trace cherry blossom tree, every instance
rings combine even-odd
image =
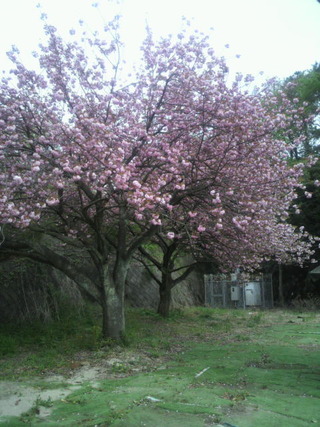
[[[285,221],[279,221],[272,210],[271,213],[265,204],[255,211],[254,217],[249,220],[242,208],[239,210],[242,220],[236,221],[234,211],[229,208],[228,203],[223,203],[218,195],[224,211],[222,219],[217,224],[215,216],[217,207],[211,210],[201,204],[207,198],[203,197],[199,200],[194,211],[188,211],[183,221],[174,221],[171,214],[171,220],[169,224],[170,231],[165,234],[162,227],[162,233],[157,233],[152,237],[151,242],[141,246],[139,250],[142,255],[139,259],[159,286],[159,298],[158,313],[164,317],[169,316],[172,289],[185,280],[196,267],[198,263],[211,262],[223,272],[232,271],[239,267],[252,271],[258,268],[265,261],[273,260],[279,263],[288,264],[303,264],[314,253],[310,245],[318,239],[309,235],[302,226],[297,231]],[[201,218],[199,226],[200,212],[205,212],[205,216]],[[235,193],[233,194],[233,203],[236,199]]]
[[[296,129],[300,126],[299,115],[302,108],[287,100],[284,91],[274,96],[267,86],[252,94],[246,87],[252,79],[238,75],[232,85],[227,83],[228,71],[224,61],[216,57],[206,37],[197,33],[190,35],[184,33],[155,42],[149,32],[142,46],[142,62],[131,78],[131,83],[123,85],[118,77],[120,43],[116,35],[116,23],[110,22],[103,38],[84,36],[82,41],[64,42],[52,26],[45,24],[47,43],[40,46],[38,56],[41,72],[27,69],[20,61],[18,51],[14,48],[10,54],[14,67],[10,76],[2,78],[0,90],[0,201],[1,223],[12,227],[1,247],[2,256],[24,256],[52,265],[74,280],[82,291],[101,304],[103,316],[103,335],[120,340],[125,330],[124,305],[124,288],[129,265],[138,248],[158,233],[168,240],[185,239],[190,247],[200,244],[225,266],[252,265],[271,255],[283,256],[295,241],[294,251],[300,259],[308,252],[308,244],[285,223],[288,208],[303,169],[302,165],[288,167],[286,147],[283,139],[294,117]]]

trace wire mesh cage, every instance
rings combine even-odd
[[[220,275],[206,274],[204,278],[205,305],[216,308],[245,308],[250,307],[273,308],[272,278],[271,274],[266,274],[251,278],[240,276],[242,275],[232,274],[231,277],[226,275]]]

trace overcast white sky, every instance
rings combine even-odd
[[[47,12],[50,22],[64,33],[76,26],[79,19],[83,19],[93,30],[104,21],[108,21],[116,12],[122,14],[122,35],[127,46],[127,52],[133,53],[138,51],[138,47],[144,35],[146,21],[156,35],[179,32],[182,16],[193,20],[193,25],[205,32],[211,27],[215,29],[212,44],[219,55],[224,55],[233,72],[249,73],[255,75],[263,71],[267,77],[275,76],[286,77],[299,70],[309,69],[315,62],[320,62],[320,4],[315,0],[139,0],[100,0],[98,9],[91,6],[93,0],[0,0],[0,69],[7,69],[9,65],[5,53],[15,43],[24,54],[25,61],[29,61],[32,51],[35,50],[42,36],[42,23],[39,18],[40,12],[35,5],[41,2],[43,10]],[[230,45],[229,49],[224,48],[226,44]],[[239,59],[235,59],[237,54],[241,55]]]

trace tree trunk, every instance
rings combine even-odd
[[[157,313],[163,317],[168,317],[170,312],[171,296],[171,289],[160,289],[160,294],[159,292],[160,298]]]
[[[109,338],[116,341],[122,341],[124,337],[125,330],[125,326],[124,303],[123,298],[114,291],[114,295],[112,297],[109,292],[108,298],[107,296],[102,303],[102,335],[105,340]]]
[[[160,298],[157,313],[161,315],[163,317],[168,317],[169,315],[171,302],[171,298],[172,280],[170,273],[166,274],[162,274],[162,281],[160,286],[159,295]]]
[[[103,319],[102,328],[102,334],[104,338],[110,338],[116,341],[123,341],[125,330],[124,296],[125,292],[125,283],[130,260],[118,259],[112,267],[109,265],[104,266],[103,271],[103,283],[101,295],[101,303]]]
[[[284,307],[285,303],[284,297],[283,286],[283,277],[282,270],[282,266],[279,262],[279,284],[278,288],[279,298],[279,303],[280,307]]]

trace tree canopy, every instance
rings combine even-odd
[[[142,63],[133,76],[130,84],[122,85],[118,77],[119,62],[115,59],[121,44],[115,35],[116,24],[112,21],[105,29],[105,38],[85,38],[81,41],[65,42],[51,25],[45,24],[47,43],[40,46],[38,55],[41,72],[29,70],[20,62],[17,48],[9,54],[14,64],[11,75],[2,79],[0,89],[0,202],[1,222],[32,233],[32,238],[22,238],[24,231],[10,233],[1,247],[2,254],[30,257],[58,268],[74,280],[82,290],[98,301],[102,307],[104,335],[119,339],[125,330],[123,305],[125,281],[129,263],[138,248],[157,234],[168,240],[185,240],[189,247],[201,247],[225,267],[250,266],[270,257],[284,259],[290,254],[300,262],[311,254],[308,234],[286,223],[288,210],[303,170],[304,164],[290,166],[287,161],[286,135],[291,134],[293,120],[296,130],[304,127],[304,106],[281,91],[275,95],[268,85],[253,94],[246,88],[251,79],[238,75],[232,85],[227,83],[227,68],[224,60],[216,57],[206,37],[197,33],[189,35],[184,33],[155,42],[149,32],[142,46]],[[304,137],[297,134],[291,143],[300,144]],[[81,255],[81,265],[74,260]]]

